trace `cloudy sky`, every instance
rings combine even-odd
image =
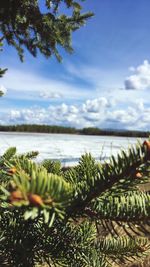
[[[87,26],[82,28],[73,34],[72,44],[74,49],[73,55],[67,55],[61,48],[61,54],[64,60],[61,64],[57,62],[55,58],[47,59],[40,55],[35,60],[27,51],[25,55],[25,62],[21,63],[14,48],[6,46],[0,56],[0,67],[7,67],[9,69],[6,75],[0,79],[0,89],[5,92],[4,98],[0,98],[0,124],[9,124],[32,123],[71,126],[79,128],[88,127],[98,127],[102,128],[150,130],[150,16],[150,0],[127,0],[123,1],[117,0],[87,0],[83,3],[84,11],[94,11],[95,17],[88,21]]]

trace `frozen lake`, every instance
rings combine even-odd
[[[37,159],[39,161],[49,158],[55,160],[60,160],[64,166],[73,165],[77,163],[81,155],[86,152],[90,152],[97,160],[104,159],[108,158],[111,154],[115,155],[119,152],[120,148],[126,149],[130,145],[136,143],[137,139],[135,138],[122,137],[104,136],[90,136],[80,135],[60,134],[26,133],[20,133],[0,132],[0,154],[2,154],[5,150],[11,146],[17,147],[18,152],[21,153],[32,151],[39,151],[39,155]]]

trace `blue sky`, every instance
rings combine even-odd
[[[7,92],[0,100],[0,124],[7,124],[31,123],[50,124],[69,126],[80,128],[85,127],[98,127],[103,128],[126,129],[150,130],[150,28],[150,0],[123,1],[117,0],[94,0],[86,0],[83,4],[83,11],[93,11],[96,15],[88,21],[87,25],[73,34],[72,39],[72,43],[74,50],[73,54],[69,55],[61,49],[60,51],[64,61],[60,65],[55,58],[47,59],[40,55],[35,59],[27,51],[25,54],[25,62],[21,63],[14,48],[6,46],[0,56],[1,58],[0,65],[9,69],[6,75],[0,79],[0,88]]]

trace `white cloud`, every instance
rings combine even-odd
[[[134,123],[138,120],[138,114],[137,110],[131,107],[129,107],[125,110],[118,110],[118,109],[112,112],[111,113],[109,117],[109,120],[111,120],[117,123],[120,123],[120,125],[124,125],[125,127],[129,128],[130,125],[133,125],[134,127]]]
[[[144,103],[143,99],[135,99],[135,102],[133,102],[133,106],[135,106],[136,110],[140,111],[138,112],[143,112],[144,110]]]
[[[104,97],[99,97],[101,98],[97,98],[92,100],[87,100],[83,105],[83,111],[88,112],[98,113],[99,112],[103,110],[108,107],[111,107],[111,103],[112,102],[108,101],[108,99]]]
[[[134,73],[126,78],[124,83],[125,85],[125,89],[129,90],[131,89],[135,90],[150,89],[150,62],[149,64],[148,60],[144,60],[143,64],[139,65],[137,68],[131,67],[130,70],[131,71]]]
[[[61,98],[64,96],[62,94],[55,92],[49,92],[49,93],[45,91],[41,92],[39,96],[44,99],[56,99]]]
[[[57,80],[41,77],[37,74],[26,72],[24,73],[18,70],[11,69],[9,67],[9,71],[3,78],[3,88],[8,88],[8,94],[11,99],[16,98],[35,100],[48,101],[51,99],[60,99],[57,103],[51,105],[47,108],[32,106],[29,108],[16,108],[16,109],[8,107],[7,96],[3,101],[3,106],[1,106],[0,120],[0,124],[6,124],[29,123],[61,125],[71,126],[79,128],[88,127],[113,128],[150,130],[150,107],[148,109],[150,98],[146,91],[140,90],[150,88],[150,63],[146,60],[144,63],[136,68],[131,67],[132,75],[126,78],[125,83],[125,89],[136,89],[131,91],[115,89],[110,91],[100,90],[101,78],[104,74],[97,69],[84,66],[84,67],[77,68],[72,65],[68,66],[68,72],[74,77],[78,77],[94,84],[93,89],[89,90],[78,88],[72,83],[72,80]],[[74,101],[74,103],[81,103],[79,104],[73,104],[73,100],[77,99],[82,101]],[[62,97],[64,103],[59,104]],[[111,85],[111,79],[108,79],[109,73],[107,79]],[[137,89],[138,91],[138,98],[137,100]],[[4,108],[7,104],[7,110]],[[88,96],[89,100],[85,100]],[[94,95],[96,97],[92,99]]]
[[[45,77],[38,75],[38,73],[29,72],[29,70],[28,70],[24,72],[17,69],[13,69],[9,68],[9,70],[3,78],[1,78],[1,79],[3,83],[4,87],[8,88],[10,92],[12,91],[14,95],[18,98],[19,98],[23,95],[25,99],[34,99],[35,94],[39,98],[44,98],[45,100],[51,98],[58,98],[63,96],[64,98],[71,99],[79,99],[86,98],[88,94],[92,96],[92,92],[90,91],[86,88],[80,88],[75,86],[77,85],[72,84],[72,81],[64,80],[56,80],[51,78]]]
[[[118,106],[111,106],[109,99],[103,98],[96,99],[88,100],[86,102],[79,105],[69,105],[64,103],[57,105],[51,105],[47,108],[35,107],[20,109],[11,109],[6,112],[0,113],[0,124],[6,124],[33,123],[42,124],[59,125],[75,127],[79,128],[88,127],[112,128],[136,130],[150,130],[150,107],[146,107],[141,99],[129,106],[124,108],[119,109]],[[98,105],[99,102],[102,105]]]

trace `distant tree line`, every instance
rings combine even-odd
[[[81,130],[80,131],[81,134],[90,135],[104,135],[117,136],[134,137],[148,137],[150,136],[150,132],[149,131],[127,130],[123,130],[107,129],[101,129],[93,127],[88,127],[90,128],[84,128]]]
[[[23,124],[21,125],[12,125],[0,126],[0,131],[17,132],[27,132],[44,133],[68,133],[73,134],[77,133],[75,128],[59,126],[51,125],[53,126],[47,125],[46,125],[28,124]]]
[[[59,126],[53,125],[47,125],[27,124],[23,124],[21,125],[0,125],[0,131],[3,132],[26,132],[45,133],[55,133],[70,134],[97,135],[117,136],[134,137],[148,137],[150,136],[150,132],[148,131],[141,131],[123,130],[119,130],[101,129],[93,127],[84,128],[82,129],[78,129],[70,127]]]

